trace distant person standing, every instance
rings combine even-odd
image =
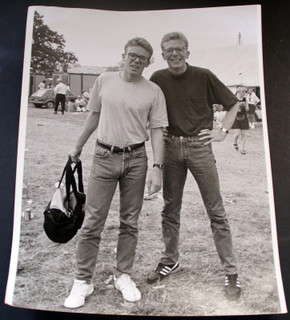
[[[39,89],[45,89],[45,80],[43,80],[38,86]]]
[[[236,95],[240,102],[240,106],[237,113],[235,120],[232,126],[232,129],[235,129],[234,140],[234,145],[233,143],[234,148],[238,151],[239,149],[238,142],[238,138],[241,137],[241,154],[245,155],[246,154],[245,147],[246,137],[245,130],[249,130],[249,122],[247,117],[247,113],[249,110],[248,104],[246,96],[247,88],[243,86],[237,87],[237,91]]]
[[[57,83],[58,83],[54,89],[55,97],[55,105],[54,114],[57,114],[58,108],[59,103],[61,103],[61,111],[63,116],[64,114],[65,106],[66,96],[68,89],[68,87],[63,83],[62,79],[57,79]]]
[[[248,91],[247,99],[249,108],[248,116],[249,124],[250,128],[253,129],[255,128],[256,117],[255,116],[256,107],[260,100],[257,96],[253,90],[253,88],[249,88]]]
[[[223,122],[226,115],[227,111],[223,110],[223,106],[219,104],[215,104],[213,105],[214,111],[214,118],[216,125],[217,128],[222,128],[223,126]]]

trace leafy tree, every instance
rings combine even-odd
[[[43,17],[36,10],[34,14],[33,37],[32,43],[31,66],[31,72],[36,73],[50,75],[56,71],[62,71],[67,72],[68,64],[77,62],[78,60],[76,56],[71,52],[65,52],[64,49],[65,45],[65,41],[64,37],[56,32],[51,30],[48,26],[44,24]]]

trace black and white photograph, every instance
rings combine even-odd
[[[18,140],[13,237],[5,303],[14,307],[37,310],[85,314],[175,317],[191,316],[270,315],[287,313],[279,255],[265,94],[262,37],[262,11],[260,5],[236,5],[219,7],[133,11],[120,11],[50,6],[30,6],[27,13]]]

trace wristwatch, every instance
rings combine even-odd
[[[228,134],[230,132],[228,130],[222,127],[221,129],[222,133],[224,133]]]
[[[153,168],[156,167],[160,169],[161,171],[163,168],[163,164],[158,164],[154,163],[153,166]]]

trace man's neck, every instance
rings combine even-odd
[[[179,68],[169,68],[169,70],[174,76],[178,76],[181,75],[186,72],[187,68],[187,64]]]
[[[136,75],[128,73],[123,70],[120,72],[120,76],[122,80],[129,82],[136,82],[142,79],[142,75]]]

